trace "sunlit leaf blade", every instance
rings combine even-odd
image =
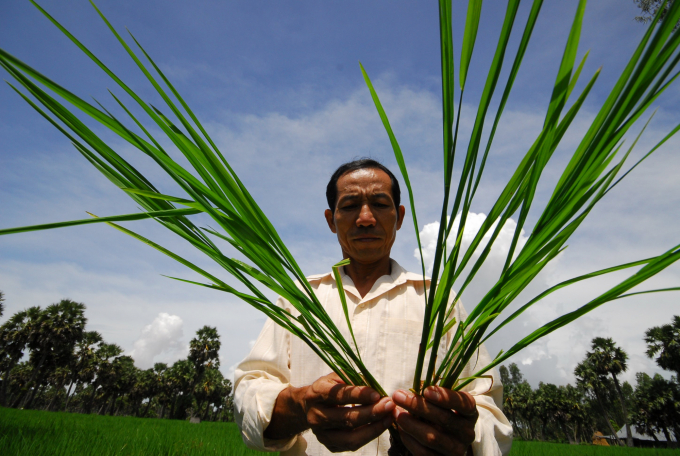
[[[47,230],[66,227],[75,226],[98,223],[119,222],[142,220],[150,218],[173,217],[184,215],[193,215],[202,212],[196,209],[172,209],[170,210],[165,210],[148,212],[113,216],[102,217],[69,221],[12,228],[4,229],[0,229],[0,235],[4,235],[35,231]]]
[[[360,354],[358,350],[358,345],[353,331],[347,303],[346,295],[344,289],[341,276],[338,268],[351,264],[349,259],[345,259],[340,262],[336,263],[332,268],[332,270],[340,298],[347,325],[351,335],[356,350],[360,358]]]
[[[460,86],[463,90],[466,81],[468,69],[472,55],[477,35],[481,14],[482,4],[482,0],[469,0],[468,4],[465,28],[461,54],[460,71]]]

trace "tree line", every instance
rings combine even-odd
[[[172,364],[156,363],[152,368],[143,370],[136,367],[133,358],[124,354],[120,346],[105,341],[99,332],[86,330],[85,304],[65,299],[44,308],[36,306],[17,312],[0,325],[0,405],[7,407],[158,418],[183,419],[196,417],[202,420],[219,421],[233,421],[232,388],[231,381],[223,377],[219,369],[220,337],[215,327],[205,326],[198,330],[195,337],[190,341],[188,357]],[[4,295],[0,291],[0,316],[2,316]]]
[[[531,387],[516,364],[500,367],[501,380],[504,386],[504,412],[513,425],[515,437],[525,440],[547,440],[567,442],[574,444],[591,441],[597,431],[615,437],[609,441],[619,445],[635,446],[631,428],[640,434],[654,440],[657,446],[665,445],[658,436],[663,435],[667,447],[677,447],[680,435],[680,316],[674,316],[671,323],[648,329],[645,336],[648,357],[654,358],[660,367],[675,374],[668,380],[659,374],[651,376],[643,372],[636,373],[636,386],[620,380],[620,375],[628,369],[628,354],[610,338],[597,337],[592,340],[591,348],[575,369],[576,384],[558,385],[541,382],[536,390]],[[625,429],[626,439],[619,439],[616,435],[621,428]]]

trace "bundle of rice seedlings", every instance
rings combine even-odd
[[[643,131],[636,136],[630,147],[624,147],[624,135],[678,76],[680,30],[672,30],[680,18],[680,2],[673,2],[663,22],[656,16],[553,188],[533,227],[525,226],[542,174],[601,72],[597,70],[580,93],[572,94],[588,55],[576,66],[576,57],[586,1],[579,0],[546,112],[543,127],[491,208],[468,249],[461,248],[468,212],[478,189],[502,114],[520,67],[543,2],[534,0],[522,29],[517,15],[520,0],[509,0],[496,51],[491,62],[468,143],[462,158],[457,152],[461,108],[481,15],[482,0],[469,0],[457,82],[454,69],[451,0],[439,0],[443,110],[443,201],[431,283],[426,299],[421,343],[412,388],[418,395],[430,384],[459,390],[532,343],[607,302],[637,294],[680,289],[672,288],[635,291],[631,290],[680,259],[680,244],[656,256],[599,270],[553,285],[508,315],[507,310],[540,272],[566,248],[569,239],[598,202],[637,166],[679,130],[680,124],[667,134],[644,157],[624,171],[624,164]],[[12,88],[73,143],[77,150],[96,168],[144,209],[139,213],[0,230],[0,235],[93,223],[106,223],[166,254],[204,277],[207,283],[187,282],[236,295],[306,342],[325,363],[347,383],[370,386],[386,394],[363,363],[354,343],[346,340],[320,304],[300,268],[274,228],[182,97],[131,33],[135,49],[122,38],[97,8],[102,19],[165,102],[164,111],[146,102],[41,7],[35,6],[94,62],[146,113],[139,119],[117,95],[111,94],[130,119],[119,119],[100,104],[90,104],[0,48],[0,64],[16,81]],[[465,379],[460,375],[485,340],[556,290],[593,278],[635,268],[633,274],[590,301],[533,331]],[[513,240],[500,276],[463,322],[450,318],[461,295],[484,263],[502,228],[511,217],[517,217]],[[159,244],[117,224],[122,221],[152,218],[190,243],[244,285],[240,290]],[[178,184],[189,198],[166,195],[73,114],[79,111],[91,117],[150,158]],[[422,257],[414,197],[401,149],[364,66],[360,67],[388,136],[408,191],[414,225]],[[149,121],[168,138],[192,167],[182,167],[150,132]],[[276,306],[262,292],[264,286],[290,301],[300,315],[294,315]],[[426,354],[451,330],[454,337],[443,360]],[[333,266],[350,334],[353,334],[338,270],[347,260]],[[217,228],[198,228],[189,217],[201,213],[209,215]],[[495,92],[502,93],[488,135],[483,134]],[[229,257],[214,241],[223,239],[250,263]],[[521,27],[521,40],[513,55],[507,48],[514,26]],[[521,230],[531,231],[525,244],[517,246]],[[511,66],[504,85],[500,84],[502,66]],[[454,166],[459,162],[460,177],[454,182]],[[452,289],[454,283],[461,283],[457,296]],[[126,122],[144,133],[137,135]]]
[[[640,131],[630,147],[624,148],[624,135],[678,76],[675,68],[679,59],[680,30],[673,29],[680,19],[680,1],[671,5],[663,23],[658,13],[563,171],[523,246],[518,247],[518,241],[535,198],[537,186],[545,168],[601,72],[596,71],[580,94],[571,96],[587,56],[575,67],[577,51],[586,2],[579,0],[546,112],[543,128],[503,189],[468,248],[463,252],[462,242],[468,214],[479,185],[497,129],[543,2],[534,0],[514,57],[507,56],[509,38],[516,23],[520,0],[509,0],[499,39],[479,102],[474,124],[464,154],[457,154],[460,112],[481,14],[482,0],[469,0],[458,76],[459,92],[457,112],[454,104],[456,89],[453,53],[451,1],[439,0],[442,82],[444,194],[431,281],[426,303],[421,343],[412,389],[419,393],[433,384],[458,390],[529,345],[605,303],[632,295],[675,290],[679,287],[630,292],[635,287],[680,259],[680,244],[657,256],[596,271],[567,280],[551,287],[522,305],[515,311],[497,320],[539,273],[567,247],[567,242],[596,204],[627,175],[680,129],[679,124],[636,163],[623,173],[624,163],[644,130]],[[498,354],[490,364],[478,367],[472,377],[460,378],[463,369],[478,351],[480,345],[517,317],[558,289],[592,278],[632,268],[639,268],[623,281],[576,309],[545,324]],[[463,322],[450,318],[459,298],[484,263],[505,223],[512,215],[517,217],[513,238],[500,276]],[[362,72],[385,128],[408,190],[421,259],[423,258],[412,189],[402,153],[386,114],[363,66]],[[482,134],[506,59],[511,59],[512,63],[486,142]],[[438,360],[436,354],[426,357],[428,350],[439,345],[442,336],[455,327],[454,336],[444,359]],[[460,162],[460,175],[454,192],[453,171],[456,160]],[[452,289],[454,283],[463,283],[455,294]]]
[[[297,263],[270,222],[182,97],[131,33],[130,36],[137,47],[136,51],[122,38],[96,6],[92,4],[113,34],[166,103],[166,112],[144,101],[113,72],[57,21],[32,0],[35,6],[128,94],[148,118],[139,119],[119,97],[111,93],[115,101],[130,118],[126,120],[144,133],[139,135],[102,105],[88,103],[9,53],[0,48],[0,64],[17,82],[8,84],[39,113],[66,136],[83,156],[106,177],[128,195],[144,210],[140,213],[103,217],[80,220],[1,230],[0,235],[95,223],[106,223],[167,255],[204,277],[209,282],[203,283],[178,278],[174,279],[232,294],[245,301],[306,342],[323,361],[348,384],[370,385],[382,394],[386,394],[365,366],[354,346],[347,341],[320,303]],[[153,160],[190,198],[182,198],[163,194],[144,176],[74,114],[71,110],[85,113]],[[117,224],[121,222],[152,218],[191,244],[244,286],[240,291],[222,279],[159,244]],[[159,128],[191,165],[190,170],[182,167],[150,132],[149,119],[155,127]],[[264,295],[263,286],[287,299],[300,314],[296,316],[279,307]],[[188,217],[201,213],[209,215],[217,227],[197,227]],[[225,241],[251,263],[245,262],[224,253],[215,240]],[[335,273],[348,262],[342,261],[333,267]]]

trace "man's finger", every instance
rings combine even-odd
[[[399,390],[392,395],[393,399],[396,405],[408,411],[410,415],[421,420],[438,426],[449,434],[462,441],[474,440],[474,427],[477,417],[477,412],[475,407],[474,415],[465,415],[456,413],[450,409],[446,409],[434,404],[425,398],[406,391]]]
[[[382,419],[387,416],[391,417],[391,413],[395,406],[391,399],[384,398],[375,404],[349,407],[325,407],[322,409],[318,409],[318,415],[312,417],[313,420],[317,421],[316,426],[325,429],[355,429]]]
[[[420,444],[420,442],[413,437],[408,434],[404,432],[400,432],[400,436],[405,447],[415,456],[436,456],[437,454],[432,450]]]
[[[377,421],[350,431],[344,430],[325,430],[321,432],[315,432],[317,439],[332,452],[347,451],[355,451],[382,434],[392,423],[391,415]]]
[[[345,384],[344,380],[336,373],[334,372],[332,372],[325,377],[333,382],[338,383]]]
[[[453,391],[449,389],[436,386],[430,386],[425,390],[424,395],[427,401],[446,409],[450,409],[456,411],[457,414],[465,416],[476,417],[477,415],[476,403],[473,396],[468,393],[464,392]]]
[[[399,390],[394,393],[392,397],[396,405],[403,408],[413,415],[417,417],[435,424],[443,425],[447,424],[452,417],[455,416],[451,410],[440,407],[430,402],[423,397],[414,394],[408,391]]]
[[[333,385],[329,384],[330,387],[326,395],[325,403],[331,405],[340,405],[359,404],[366,405],[373,404],[379,401],[381,397],[379,393],[370,387],[362,386],[356,386],[334,383]]]
[[[396,414],[398,414],[396,421],[405,444],[414,454],[431,454],[462,455],[465,453],[466,445],[465,443],[448,435],[436,426],[430,423],[422,421],[410,415],[410,413],[397,410]],[[405,442],[411,439],[419,445],[409,445]],[[428,448],[430,452],[422,451]],[[405,439],[404,436],[411,437]]]

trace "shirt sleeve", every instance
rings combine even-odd
[[[497,370],[493,368],[484,374],[490,377],[476,379],[461,389],[472,395],[475,399],[479,416],[475,428],[475,439],[472,445],[473,455],[478,456],[488,456],[507,455],[511,449],[513,431],[512,426],[502,411],[503,395],[503,387]],[[461,377],[471,376],[483,366],[488,365],[492,360],[485,346],[481,345],[476,355],[472,357],[461,373]],[[455,311],[455,317],[459,323],[468,317],[462,303],[458,302]],[[453,338],[453,330],[447,334],[447,338]]]
[[[264,438],[264,432],[271,420],[276,400],[280,392],[290,385],[290,333],[268,318],[250,353],[236,368],[234,376],[234,404],[235,420],[240,429],[243,442],[251,449],[262,451],[284,451],[292,447],[295,443],[297,435],[290,439],[276,440]],[[284,302],[280,297],[276,305],[284,308]]]

